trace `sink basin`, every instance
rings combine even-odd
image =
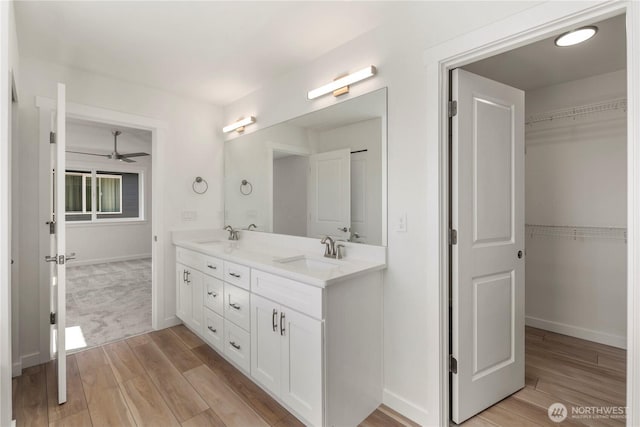
[[[314,258],[310,258],[304,255],[285,258],[275,259],[274,261],[288,266],[301,268],[313,271],[325,271],[333,269],[339,267],[339,265],[335,263]]]

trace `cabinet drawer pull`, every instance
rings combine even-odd
[[[185,270],[183,270],[183,282],[186,282],[187,280],[187,271]]]
[[[236,278],[240,278],[242,276],[239,274],[235,274],[237,273],[230,272],[229,275],[231,275],[231,276]]]
[[[215,297],[213,298],[217,297],[217,293],[210,291],[209,291],[206,293],[210,296]]]
[[[281,312],[280,317],[280,332],[281,336],[284,336],[285,334],[286,329],[285,328],[285,313],[283,312]]]
[[[231,341],[229,342],[231,346],[238,350],[242,349],[241,348],[241,346],[236,344],[234,341]]]
[[[240,305],[236,303],[231,303],[230,301],[229,306],[230,306],[235,309],[238,310],[240,310],[241,306]]]
[[[272,327],[274,332],[278,331],[277,330],[277,309],[273,309],[272,320]]]
[[[208,329],[213,333],[217,333],[217,329],[215,329],[211,326],[208,326]]]
[[[211,269],[216,270],[217,268],[217,267],[211,264],[207,264],[207,267]]]

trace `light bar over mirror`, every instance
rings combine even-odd
[[[234,130],[240,133],[244,131],[245,126],[252,124],[256,122],[255,116],[250,116],[248,117],[239,119],[235,122],[228,125],[223,128],[223,132],[226,133],[234,131]]]
[[[339,96],[349,92],[349,85],[366,79],[373,76],[378,72],[375,66],[371,65],[358,71],[336,79],[332,82],[312,90],[308,92],[308,99],[311,100],[332,92],[334,96]]]

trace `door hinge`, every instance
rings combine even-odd
[[[52,312],[50,312],[50,323],[51,325],[55,325],[56,323],[56,313]]]
[[[49,226],[49,233],[51,234],[55,234],[55,221],[49,221],[45,223]]]
[[[454,374],[456,374],[458,373],[457,366],[457,359],[451,355],[449,357],[449,371]]]
[[[50,133],[50,141],[49,139],[50,144],[55,144],[56,142],[56,133],[52,131]]]
[[[455,245],[457,244],[458,236],[457,230],[453,229],[450,229],[449,232],[449,244],[451,245]]]
[[[457,115],[458,106],[457,101],[449,101],[448,106],[448,117],[453,117]]]

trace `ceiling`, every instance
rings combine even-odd
[[[464,2],[386,1],[44,1],[16,1],[15,8],[20,54],[179,94],[198,98],[222,107],[260,88],[262,84],[283,75],[360,36],[381,27],[389,29],[384,38],[395,37],[402,48],[411,40],[419,42],[422,49],[533,6],[538,2]],[[456,26],[451,25],[451,16],[456,16]]]
[[[15,5],[21,55],[39,58],[158,88],[168,88],[174,92],[208,100],[218,105],[224,105],[257,89],[261,82],[285,73],[374,28],[381,23],[393,2],[108,2],[95,1],[81,2],[41,2],[19,1]]]
[[[531,90],[619,70],[626,67],[626,50],[625,15],[620,15],[594,24],[599,28],[597,35],[584,43],[569,47],[559,48],[555,46],[554,41],[558,34],[541,41],[462,67],[466,70],[523,90]]]

